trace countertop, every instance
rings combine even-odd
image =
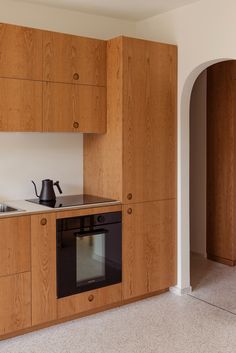
[[[54,212],[67,211],[79,209],[88,209],[109,206],[121,204],[121,202],[116,200],[107,202],[98,203],[82,205],[56,208],[52,208],[45,206],[37,204],[35,204],[25,200],[17,200],[15,201],[1,201],[0,203],[3,203],[14,208],[19,209],[19,211],[15,212],[0,213],[0,218],[6,218],[33,214]]]

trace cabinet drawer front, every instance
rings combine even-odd
[[[23,329],[31,326],[31,274],[29,272],[0,278],[0,335],[2,335]]]
[[[44,83],[43,90],[43,107],[44,111],[43,118],[43,127],[44,131],[73,132],[105,133],[106,129],[106,89],[102,87],[86,86],[82,86],[70,84]]]
[[[27,79],[38,80],[42,80],[42,31],[30,28],[5,24],[0,24],[0,77],[6,77]]]
[[[42,131],[42,82],[12,79],[0,79],[0,131],[7,131],[26,132],[35,131]]]
[[[0,276],[4,276],[12,274],[30,271],[30,219],[29,215],[24,217],[15,217],[4,219],[0,219]]]
[[[43,35],[43,54],[44,80],[47,81],[70,83],[104,86],[106,85],[106,41],[80,37],[77,36],[45,31]]]
[[[58,318],[61,318],[78,314],[88,311],[98,309],[114,303],[117,303],[121,301],[121,284],[113,285],[82,293],[68,297],[63,298],[58,300]]]
[[[165,289],[176,284],[176,200],[165,200],[167,201],[147,202],[140,204],[127,205],[123,207],[123,281],[123,299],[128,299]]]

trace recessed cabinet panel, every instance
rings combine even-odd
[[[18,274],[10,276],[1,277],[0,280],[0,335],[2,335],[17,331],[31,326],[31,275],[28,271],[24,273]]]
[[[0,219],[0,276],[4,276],[18,273],[30,271],[31,262],[30,261],[30,216],[24,217],[19,217]]]
[[[24,80],[0,78],[0,131],[30,132],[33,131],[42,131],[42,83],[40,82]]]
[[[102,40],[93,39],[58,33],[45,31],[43,35],[43,66],[44,70],[43,75],[45,81],[71,83],[92,85],[105,86],[106,84],[106,42]]]
[[[122,282],[123,286],[123,299],[129,299],[168,288],[176,284],[176,200],[166,200],[168,201],[148,202],[123,206],[123,278]]]
[[[0,77],[18,78],[36,80],[42,80],[42,32],[43,31],[19,26],[4,24],[0,24]]]
[[[103,87],[87,86],[70,84],[48,83],[44,83],[43,94],[43,106],[44,110],[43,117],[43,130],[47,131],[71,132],[106,133],[106,89]]]
[[[176,198],[176,53],[176,47],[168,45],[140,40],[124,38],[124,54],[123,73],[124,77],[123,92],[123,169],[124,176],[123,181],[123,201],[126,203],[138,202]]]

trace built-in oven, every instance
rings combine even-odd
[[[122,230],[121,223],[122,217],[121,212],[111,212],[107,213],[60,219],[57,220],[57,294],[58,298],[118,283],[122,281]]]

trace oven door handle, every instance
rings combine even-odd
[[[78,232],[74,232],[74,236],[76,237],[83,238],[81,237],[91,236],[95,236],[99,234],[103,234],[106,233],[104,234],[108,233],[108,230],[104,229],[100,228],[102,229],[100,229],[93,231],[86,231]]]

